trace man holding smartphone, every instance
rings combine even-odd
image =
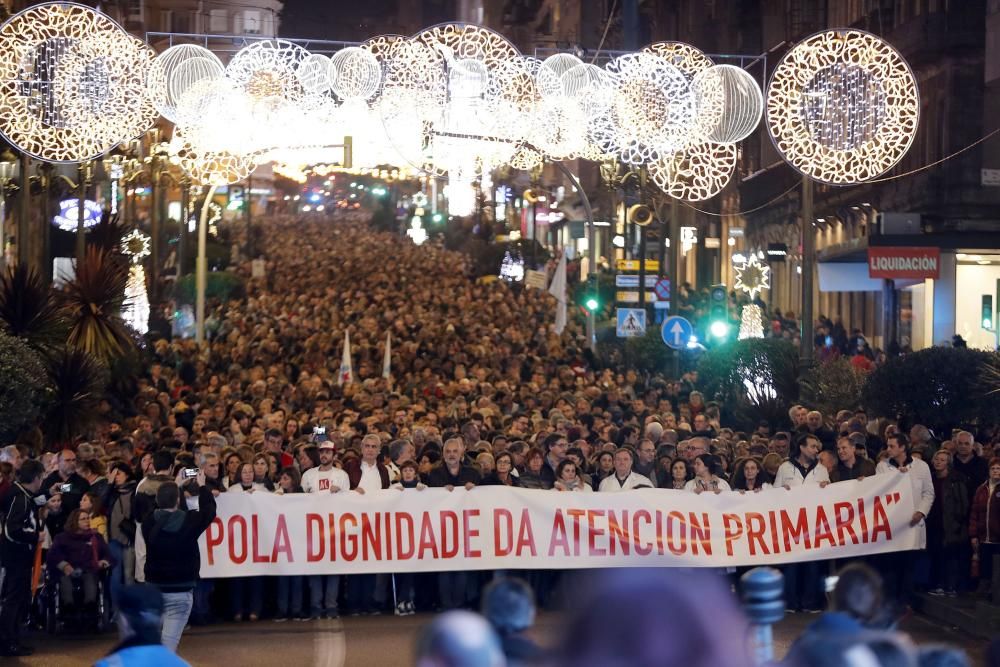
[[[79,507],[82,497],[89,489],[90,485],[77,471],[77,455],[73,450],[65,449],[59,453],[57,470],[53,472],[44,479],[41,488],[49,498],[60,493],[62,497],[61,508],[58,514],[53,515],[54,519],[48,524],[61,532],[65,520],[71,512]]]

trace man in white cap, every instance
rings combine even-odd
[[[307,493],[333,493],[348,492],[350,488],[350,479],[345,471],[333,465],[336,448],[336,444],[322,435],[323,440],[318,443],[320,465],[309,469],[303,473],[301,482],[303,491]],[[317,619],[321,617],[335,618],[339,615],[337,601],[339,590],[339,575],[313,575],[308,578],[310,590],[310,619]]]

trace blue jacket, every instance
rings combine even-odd
[[[94,667],[148,667],[154,665],[158,667],[190,667],[190,665],[161,644],[147,644],[130,646],[125,643],[114,652],[96,662]]]

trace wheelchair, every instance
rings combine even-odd
[[[65,631],[106,632],[113,624],[110,594],[110,570],[105,570],[97,573],[97,592],[96,601],[91,604],[84,604],[83,580],[79,578],[71,578],[74,589],[74,604],[68,607],[64,605],[61,594],[62,577],[45,569],[41,585],[38,592],[36,606],[39,623],[50,635]]]

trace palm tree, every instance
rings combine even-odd
[[[124,293],[128,276],[127,266],[115,255],[91,245],[87,250],[83,264],[76,267],[76,277],[66,284],[61,293],[61,298],[70,326],[67,344],[91,354],[106,363],[116,357],[134,352],[134,342],[121,315],[124,302]]]
[[[65,343],[68,324],[55,293],[41,274],[32,268],[21,264],[7,268],[0,277],[0,329],[11,335],[24,339],[29,345],[39,350],[51,349]]]
[[[46,361],[49,382],[52,389],[49,407],[42,425],[47,442],[60,445],[70,443],[75,436],[82,434],[96,421],[98,405],[104,394],[108,379],[108,372],[99,360],[92,355],[80,349],[66,347],[47,356]]]

